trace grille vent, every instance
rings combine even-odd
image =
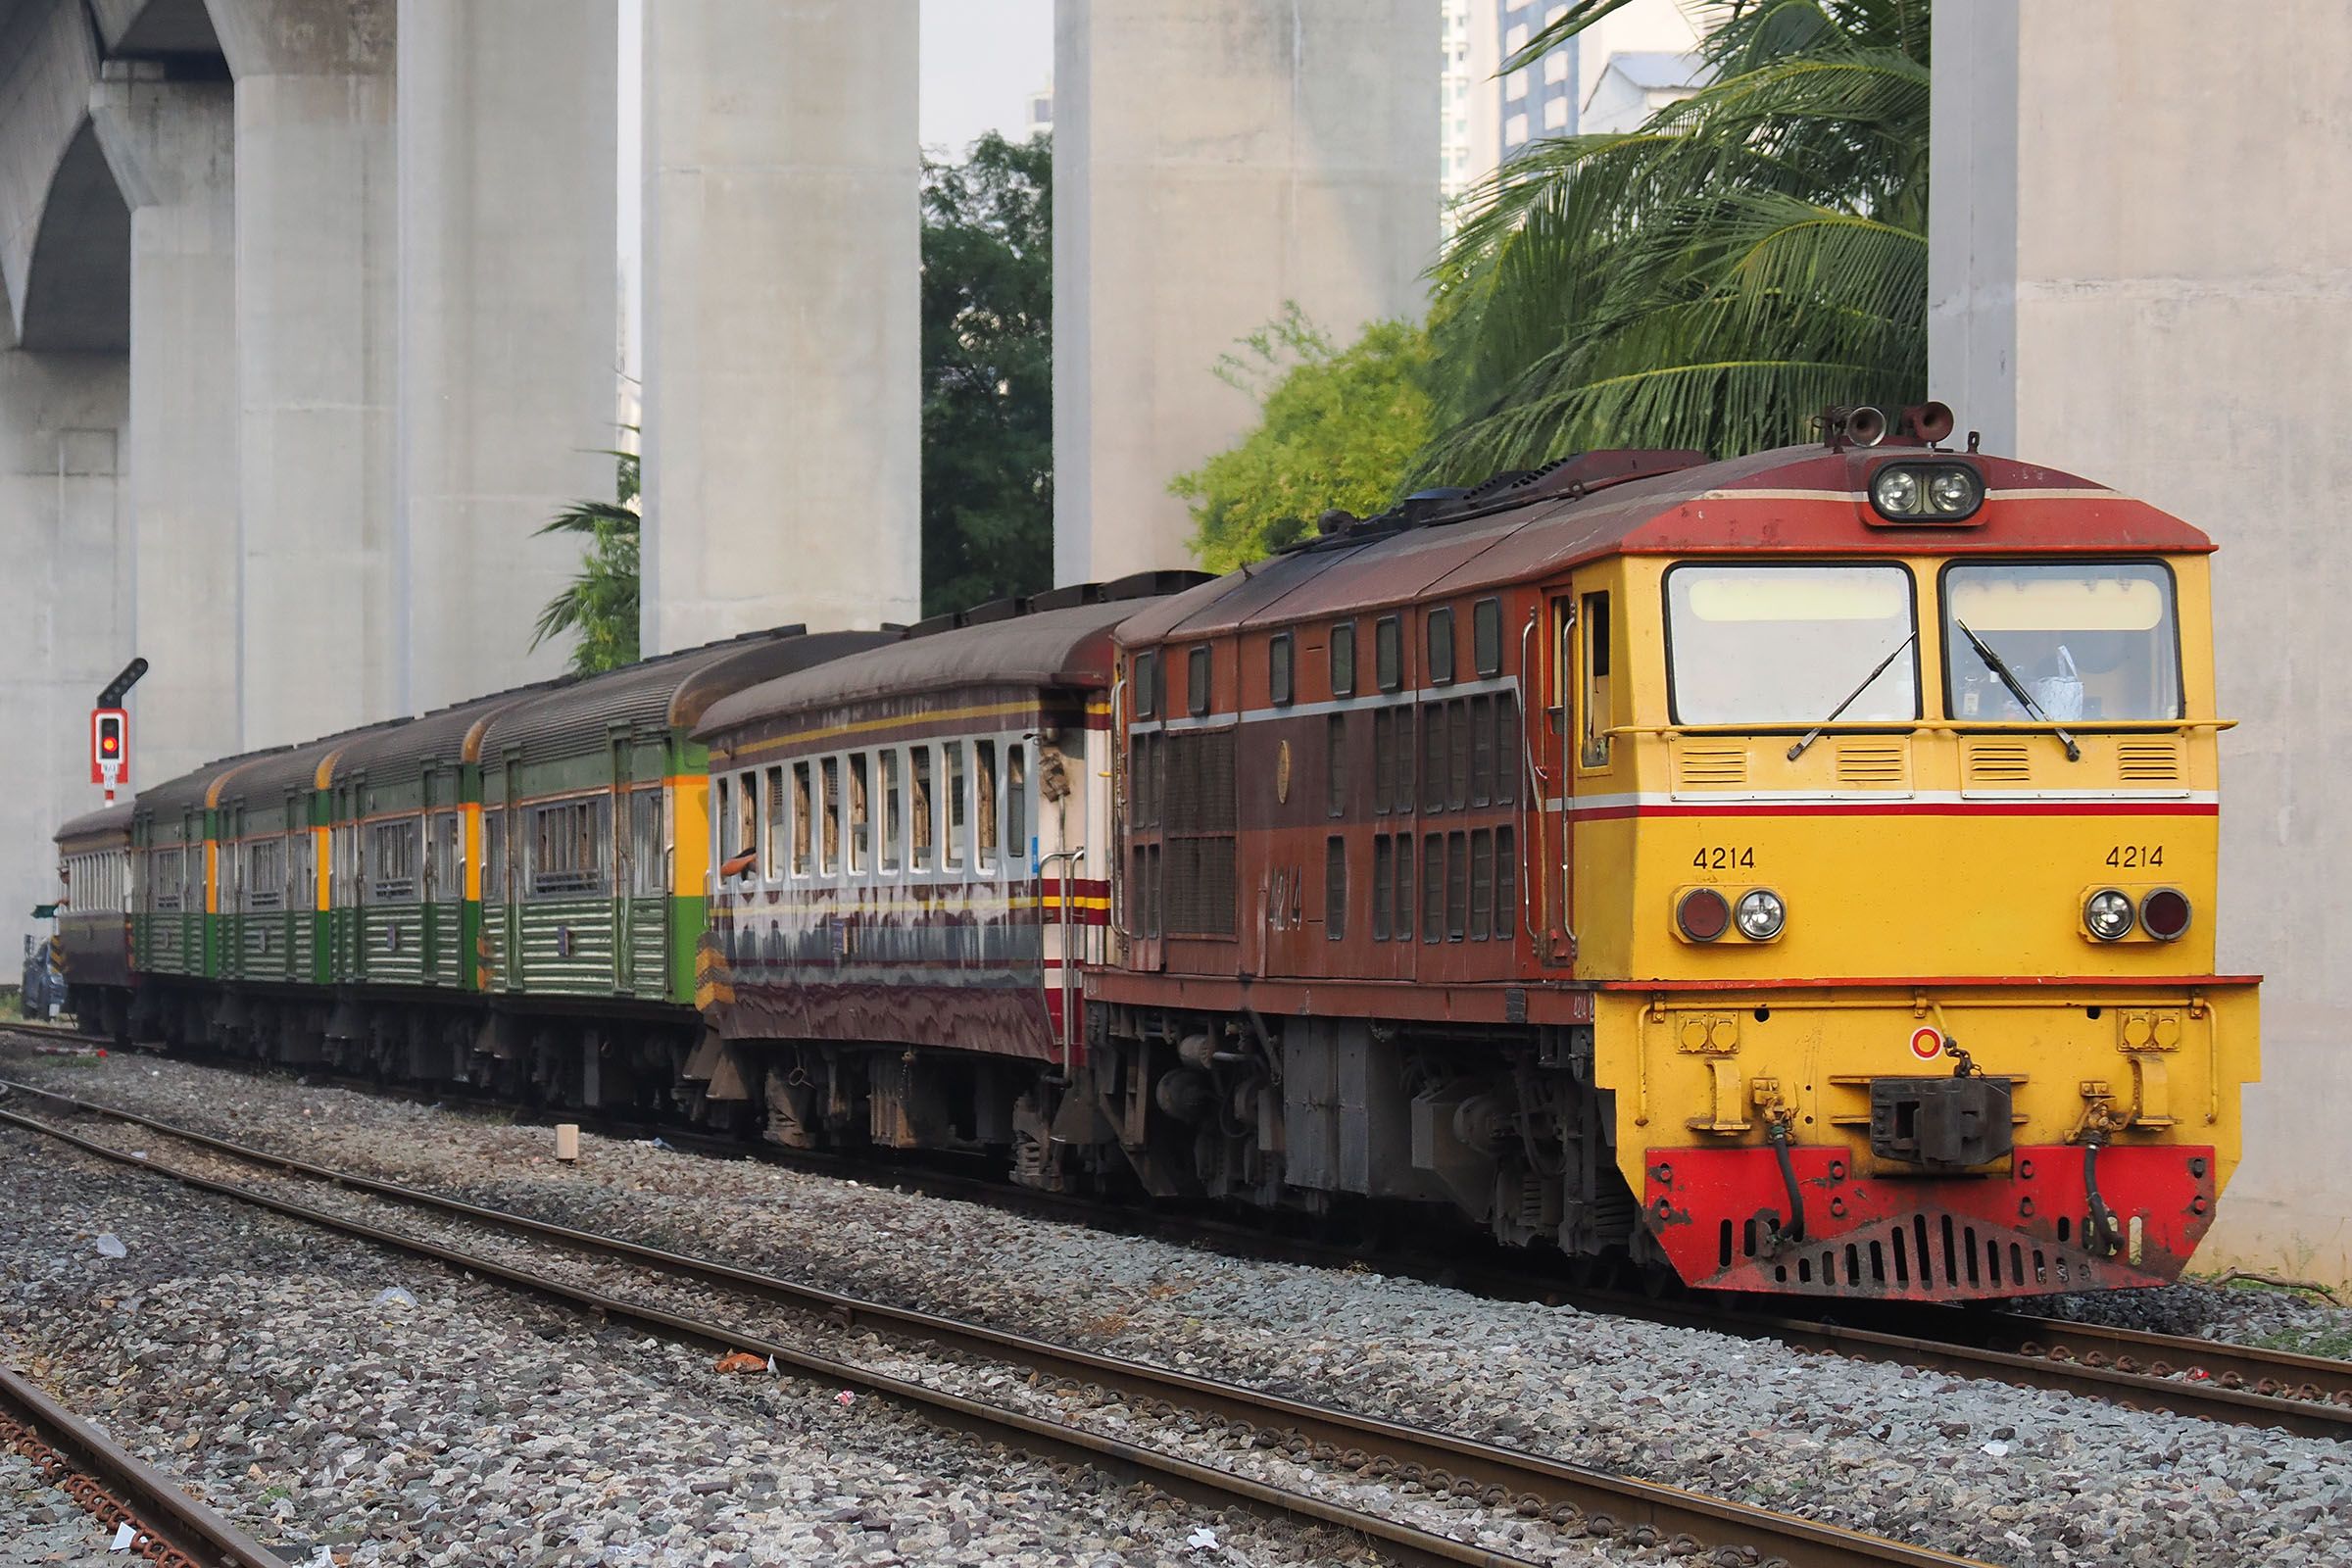
[[[1676,786],[1678,790],[1718,790],[1740,787],[1747,781],[1747,755],[1744,746],[1685,744],[1676,751]]]
[[[2030,783],[2032,778],[2031,756],[2027,742],[2006,740],[1978,740],[1970,743],[1967,749],[1967,783],[1977,787],[2021,786]]]
[[[2119,778],[2127,784],[2165,785],[2180,783],[2182,773],[2181,745],[2174,738],[2129,739],[2120,742],[2118,748]]]
[[[1908,782],[1907,746],[1901,741],[1839,742],[1836,749],[1836,774],[1841,787],[1869,789],[1899,788]]]

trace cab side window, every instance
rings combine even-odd
[[[1583,594],[1578,620],[1581,626],[1579,666],[1583,673],[1581,697],[1582,716],[1580,763],[1587,768],[1600,768],[1609,765],[1611,742],[1609,731],[1615,724],[1612,700],[1610,595],[1606,591]]]

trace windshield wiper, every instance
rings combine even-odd
[[[1796,760],[1819,737],[1828,725],[1837,721],[1916,639],[1915,630],[1904,639],[1824,718],[1788,749],[1787,756],[1789,760]]]
[[[2068,760],[2081,760],[2081,750],[2074,737],[2042,709],[2000,656],[1963,621],[1955,619],[1954,623],[1967,639],[1983,662],[2003,683],[2030,715],[2049,725],[2054,733],[2063,743]]]

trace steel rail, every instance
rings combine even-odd
[[[103,1525],[127,1525],[134,1533],[127,1548],[134,1555],[167,1568],[284,1568],[283,1559],[103,1434],[94,1425],[57,1402],[22,1373],[0,1366],[0,1444],[26,1453],[50,1481]]]
[[[1387,1268],[1504,1299],[1532,1299],[1659,1323],[1782,1341],[1799,1348],[2098,1398],[2137,1408],[2338,1441],[2352,1440],[2352,1362],[2196,1338],[1962,1307],[1921,1307],[1930,1332],[1912,1333],[1891,1302],[1846,1302],[1865,1322],[1792,1316],[1747,1298],[1677,1300],[1550,1281],[1456,1263],[1374,1258]],[[1197,1218],[1146,1214],[923,1168],[891,1168],[887,1178],[930,1193],[1077,1224],[1134,1231],[1243,1255],[1327,1267],[1366,1260],[1356,1250]],[[680,1148],[753,1158],[819,1175],[872,1176],[841,1156],[740,1145],[707,1134],[608,1120],[599,1124],[616,1136],[662,1136]],[[0,1079],[0,1086],[200,1141],[203,1137],[50,1091]],[[297,1170],[301,1164],[257,1151],[252,1156]],[[316,1167],[304,1173],[334,1180],[337,1174]]]
[[[1191,1409],[1298,1457],[1376,1471],[1596,1536],[1712,1552],[1729,1564],[1761,1547],[1789,1568],[1983,1568],[1971,1559],[1448,1434],[1421,1429],[906,1308],[866,1300],[594,1232],[576,1230],[279,1155],[31,1086],[4,1084],[77,1110],[122,1121],[235,1158],[566,1248],[610,1256],[816,1314],[845,1328],[881,1331],[994,1361],[1022,1363],[1043,1376],[1112,1391],[1146,1413]],[[127,1152],[34,1118],[0,1109],[0,1120],[188,1185],[429,1258],[715,1348],[746,1350],[829,1380],[869,1389],[963,1430],[1097,1465],[1220,1504],[1238,1500],[1355,1532],[1412,1562],[1509,1564],[1519,1559],[1150,1448],[968,1399],[733,1329],[688,1318]]]

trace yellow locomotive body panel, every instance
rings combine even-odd
[[[1917,718],[1822,726],[1677,723],[1666,575],[1686,562],[1624,556],[1580,572],[1577,593],[1614,597],[1617,694],[1559,797],[1569,849],[1575,977],[1594,986],[1594,1080],[1614,1095],[1615,1159],[1651,1231],[1687,1278],[1732,1288],[2006,1294],[2170,1278],[2202,1234],[2239,1153],[2238,1091],[2259,1074],[2256,984],[2213,973],[2219,798],[2205,558],[2163,558],[2178,607],[2180,717],[2123,722],[1956,719],[1944,711],[1949,628],[1938,591],[1945,557],[1902,557],[1913,600]],[[2166,941],[2140,928],[2101,941],[2084,914],[2091,895],[2116,889],[2136,908],[2161,888],[2187,900],[2187,929]],[[2009,1123],[1965,1168],[1968,1149],[1922,1162],[1904,1131],[1943,1115],[1954,1094]],[[1782,924],[1761,941],[1729,922],[1711,939],[1693,938],[1677,917],[1684,898],[1711,889],[1729,909],[1759,888],[1777,900]],[[1946,1086],[1972,1077],[2006,1085],[2005,1101]]]

